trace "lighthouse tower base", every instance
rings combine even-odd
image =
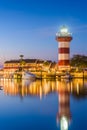
[[[61,71],[70,71],[70,66],[58,66],[58,70]]]

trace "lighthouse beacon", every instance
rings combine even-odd
[[[66,26],[62,26],[60,29],[60,31],[56,33],[56,40],[57,40],[59,44],[58,45],[58,69],[61,70],[69,70],[70,68],[70,41],[72,40],[72,36],[70,32],[69,32],[67,27]]]

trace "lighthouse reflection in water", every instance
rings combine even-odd
[[[68,85],[70,84],[62,84],[62,83],[61,81],[60,86],[58,92],[59,105],[59,109],[57,117],[57,122],[59,119],[60,123],[61,130],[68,130],[68,126],[71,119],[70,106],[70,93],[69,89],[70,89]]]
[[[34,130],[38,129],[39,130],[43,129],[56,130],[69,130],[77,129],[82,130],[83,126],[87,130],[87,126],[85,122],[87,121],[86,115],[87,111],[87,99],[86,101],[87,95],[87,80],[79,79],[75,79],[71,81],[61,80],[62,81],[56,80],[45,80],[47,79],[41,80],[37,80],[32,82],[27,80],[6,80],[2,79],[1,81],[0,79],[1,93],[0,98],[2,99],[1,104],[0,112],[1,116],[0,118],[1,126],[1,130],[8,129],[24,129],[28,130],[29,129]],[[83,111],[85,112],[85,114],[80,112]]]

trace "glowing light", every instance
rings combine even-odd
[[[66,117],[64,115],[61,119],[61,130],[68,130],[68,121]]]
[[[62,26],[60,29],[60,31],[56,33],[56,36],[60,37],[63,36],[68,37],[66,36],[71,36],[73,34],[71,34],[66,26]]]
[[[60,30],[61,33],[68,33],[68,27],[67,29],[64,25]]]

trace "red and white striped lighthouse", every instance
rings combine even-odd
[[[63,28],[62,26],[60,30],[57,34],[56,32],[56,40],[57,40],[59,44],[58,49],[58,66],[59,70],[68,70],[70,67],[70,42],[72,39],[72,35],[71,34],[65,26],[63,26]]]

